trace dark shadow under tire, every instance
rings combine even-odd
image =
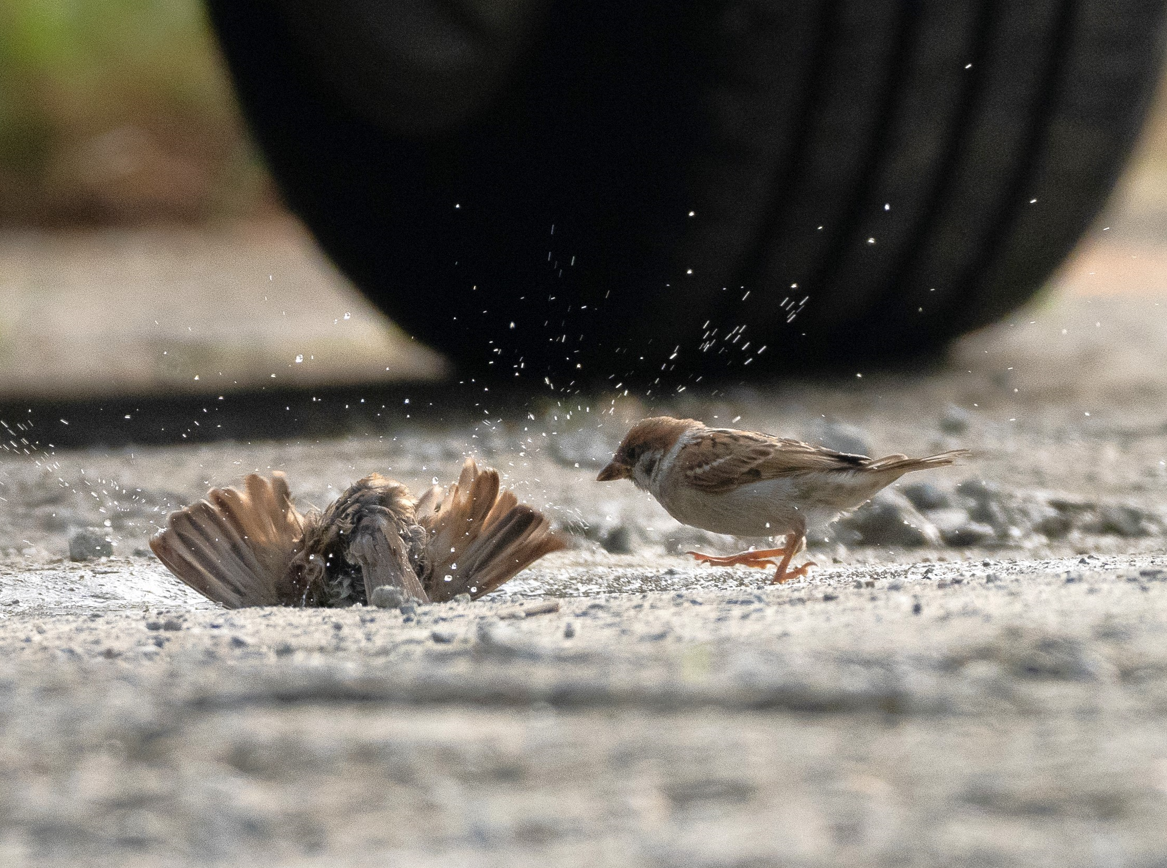
[[[209,1],[211,13],[248,119],[288,202],[342,269],[390,317],[476,374],[554,376],[558,383],[688,372],[716,375],[776,366],[811,368],[925,352],[1008,313],[1038,290],[1102,206],[1137,132],[1159,72],[1165,1],[1114,0],[781,2],[493,3],[489,0],[400,3],[348,0],[325,22],[305,14],[306,0]]]

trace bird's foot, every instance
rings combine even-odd
[[[788,570],[783,569],[783,565],[780,563],[771,582],[773,584],[780,584],[798,578],[804,578],[810,567],[816,566],[816,563],[809,561],[794,569]]]
[[[775,565],[777,559],[785,557],[788,552],[784,547],[775,549],[754,550],[726,556],[719,556],[690,551],[685,553],[692,556],[699,562],[715,566],[735,566],[739,565],[757,568],[767,568]]]

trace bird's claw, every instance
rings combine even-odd
[[[771,581],[772,584],[780,584],[798,578],[804,578],[810,568],[818,565],[814,562],[809,561],[794,569],[784,571],[778,570]]]

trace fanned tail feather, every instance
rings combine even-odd
[[[270,481],[254,474],[245,479],[245,493],[233,488],[212,489],[204,500],[171,514],[164,529],[150,538],[150,546],[165,566],[181,580],[210,599],[230,608],[281,604],[279,587],[303,535],[303,519],[293,506],[285,476],[277,470]]]
[[[921,458],[909,458],[903,454],[891,455],[873,461],[866,467],[873,471],[897,472],[901,474],[932,468],[953,465],[957,459],[970,455],[969,449],[957,449]]]
[[[418,520],[430,533],[423,583],[430,599],[436,602],[448,600],[461,593],[467,593],[476,598],[494,590],[544,555],[564,548],[566,543],[551,531],[548,519],[535,509],[520,503],[512,491],[501,491],[498,472],[488,468],[480,471],[472,458],[467,458],[458,481],[438,500],[440,492],[431,488],[418,502]]]

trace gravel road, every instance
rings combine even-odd
[[[233,864],[706,866],[819,865],[1167,866],[1167,296],[1146,292],[1065,292],[1038,309],[961,343],[946,363],[913,375],[856,371],[829,380],[701,389],[638,397],[619,390],[502,397],[476,387],[369,390],[365,400],[301,395],[283,408],[290,436],[260,439],[210,395],[169,436],[205,437],[204,426],[229,425],[235,439],[164,446],[53,446],[70,426],[43,411],[3,417],[0,497],[0,865],[138,865]],[[575,542],[482,602],[405,609],[222,611],[183,588],[146,552],[145,541],[167,512],[253,470],[285,469],[300,504],[322,504],[353,479],[376,469],[418,487],[454,478],[465,453],[499,468],[523,498],[546,510]],[[680,553],[692,547],[729,552],[735,541],[680,527],[632,486],[591,482],[629,422],[648,412],[669,412],[883,453],[970,447],[965,465],[908,480],[813,543],[811,578],[775,588],[761,571],[700,569]]]

